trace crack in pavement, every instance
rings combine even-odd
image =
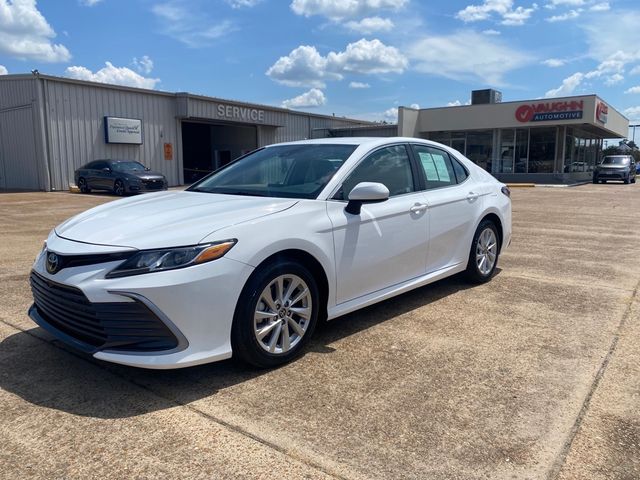
[[[203,411],[193,406],[163,395],[144,385],[139,383],[104,366],[63,347],[57,340],[50,341],[32,333],[31,330],[26,330],[0,317],[0,323],[26,334],[50,346],[68,354],[102,370],[118,378],[166,401],[176,406],[183,407],[196,414],[225,428],[259,443],[288,457],[303,464],[338,480],[348,480],[348,478],[334,471],[329,467],[321,464],[279,445],[256,435],[241,427]]]
[[[583,401],[582,406],[566,439],[563,446],[552,465],[547,476],[547,480],[553,480],[558,477],[563,468],[574,441],[581,428],[584,419],[589,410],[591,401],[603,377],[616,350],[622,330],[631,314],[633,304],[638,298],[638,293],[640,289],[640,279],[636,284],[631,297],[613,336],[610,346],[599,368]]]

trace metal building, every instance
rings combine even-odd
[[[74,80],[50,75],[0,75],[0,189],[65,190],[72,184],[75,169],[91,160],[107,158],[136,160],[165,175],[172,186],[190,183],[246,152],[268,144],[325,136],[333,129],[372,125],[365,121],[293,111],[275,107],[245,103],[183,93],[171,93]]]

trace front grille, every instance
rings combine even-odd
[[[153,190],[159,190],[164,188],[164,181],[162,180],[143,180],[143,183],[146,189]]]
[[[51,326],[78,341],[93,347],[93,350],[115,350],[145,352],[168,350],[177,347],[178,341],[176,337],[162,321],[142,303],[136,301],[132,302],[94,303],[90,302],[81,290],[51,281],[32,271],[30,278],[31,287],[37,312]]]

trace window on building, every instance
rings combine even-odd
[[[475,131],[467,133],[466,148],[466,156],[475,163],[486,170],[492,172],[493,135],[493,131]]]
[[[515,131],[512,129],[505,129],[500,131],[501,137],[500,150],[496,167],[494,170],[495,173],[514,173],[515,143]]]
[[[553,173],[556,148],[556,127],[551,128],[532,128],[530,131],[530,141],[529,150],[528,169],[529,173]]]
[[[528,158],[529,146],[529,129],[517,129],[516,132],[515,161],[514,173],[526,173],[527,171]]]

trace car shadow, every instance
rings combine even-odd
[[[267,374],[272,371],[256,369],[232,360],[177,370],[147,370],[101,362],[69,349],[40,328],[34,329],[9,336],[0,343],[0,388],[17,396],[32,404],[81,416],[107,419],[131,417],[190,403],[211,396],[224,389]],[[379,303],[320,325],[306,351],[329,355],[336,350],[331,345],[338,340],[351,336],[462,290],[473,287],[458,275]]]

